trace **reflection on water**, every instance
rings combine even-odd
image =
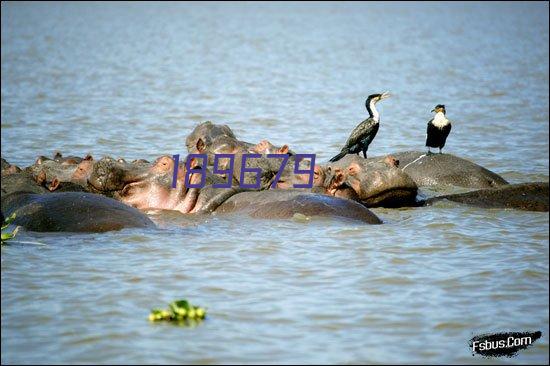
[[[389,90],[394,96],[380,105],[381,128],[369,151],[374,155],[409,149],[423,149],[425,125],[435,104],[444,103],[454,127],[445,150],[470,159],[502,174],[512,182],[548,180],[548,4],[404,4],[162,4],[2,4],[2,156],[15,164],[28,165],[39,155],[59,150],[69,154],[152,159],[162,154],[184,153],[184,138],[195,124],[206,119],[229,124],[240,138],[253,142],[266,138],[279,145],[288,143],[295,152],[316,153],[320,162],[337,153],[353,127],[365,117],[364,98],[371,93]],[[387,224],[375,227],[317,218],[307,222],[288,220],[261,221],[236,216],[188,217],[173,213],[152,216],[161,228],[153,231],[131,230],[98,235],[21,234],[19,239],[46,245],[16,244],[2,248],[2,363],[61,362],[267,363],[314,362],[488,362],[471,355],[467,342],[475,334],[499,331],[542,330],[543,338],[516,358],[490,361],[548,363],[548,213],[479,209],[443,203],[434,207],[401,210],[375,209]],[[209,308],[209,318],[196,329],[147,322],[148,311],[182,296]]]

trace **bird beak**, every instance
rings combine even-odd
[[[380,100],[382,100],[390,97],[390,94],[386,91],[387,92],[383,92],[380,97]]]
[[[431,112],[435,112],[435,109],[432,109]]]

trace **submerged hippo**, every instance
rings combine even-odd
[[[297,190],[266,190],[268,191],[245,192],[235,194],[223,202],[216,210],[217,213],[229,213],[236,212],[245,213],[252,217],[259,218],[276,218],[280,219],[291,218],[296,214],[301,214],[309,216],[337,217],[351,219],[370,224],[381,224],[382,222],[376,215],[362,205],[352,200]]]
[[[450,154],[426,154],[425,152],[413,151],[399,152],[391,155],[399,161],[401,169],[411,177],[418,186],[442,186],[449,185],[470,188],[487,188],[496,187],[508,184],[506,180],[497,174],[486,169],[474,163]]]
[[[533,183],[510,184],[494,188],[483,189],[465,193],[447,195],[431,198],[421,203],[429,206],[441,200],[447,200],[479,207],[488,208],[510,208],[531,211],[549,212],[549,182],[535,182]]]
[[[25,172],[29,173],[39,185],[46,187],[49,191],[82,191],[86,190],[87,180],[91,173],[94,161],[91,155],[81,158],[74,157],[62,158],[60,153],[56,153],[53,160],[42,156],[38,157],[33,165],[25,168]]]
[[[14,213],[16,214],[13,224],[21,226],[30,231],[47,232],[103,232],[128,228],[154,228],[155,224],[144,214],[136,209],[110,198],[95,194],[78,192],[71,192],[39,194],[24,192],[14,192],[6,196],[2,195],[1,208],[3,217],[8,217]]]
[[[25,171],[21,171],[16,173],[8,174],[2,174],[1,179],[1,193],[2,197],[14,192],[20,191],[24,191],[29,192],[40,194],[49,192],[46,188],[38,184],[33,176],[29,173]]]

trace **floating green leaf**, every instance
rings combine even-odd
[[[169,310],[155,309],[152,310],[149,316],[149,320],[153,322],[158,321],[166,321],[177,322],[178,324],[195,325],[206,317],[206,309],[197,306],[193,306],[189,301],[183,299],[175,301],[169,304]]]
[[[1,234],[1,244],[5,244],[5,241],[9,240],[16,236],[17,233],[20,227],[16,227],[11,233],[9,232],[4,233],[3,231]],[[5,221],[5,224],[1,226],[2,231],[6,229],[14,220],[16,216],[16,214],[14,213],[8,217]]]

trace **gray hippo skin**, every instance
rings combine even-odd
[[[468,188],[486,188],[497,187],[509,183],[500,176],[474,163],[450,154],[431,154],[427,156],[425,152],[415,151],[409,151],[392,154],[399,162],[399,167],[413,179],[418,186],[440,186],[449,185]]]
[[[18,168],[14,170],[14,165],[9,164],[6,160],[2,158],[1,189],[1,196],[3,197],[11,193],[18,191],[25,191],[39,194],[49,192],[46,188],[38,184],[32,174],[27,171],[22,170]]]
[[[38,194],[23,192],[16,192],[2,197],[1,205],[3,217],[8,217],[13,213],[17,214],[12,224],[21,226],[30,231],[45,232],[103,232],[128,228],[154,228],[155,224],[145,215],[137,210],[113,199],[90,193],[74,192],[69,192],[42,194]]]
[[[48,190],[53,191],[62,190],[69,191],[73,190],[80,191],[86,190],[87,183],[87,179],[91,173],[94,161],[90,154],[84,158],[70,157],[62,159],[60,153],[56,154],[57,160],[50,159],[40,155],[32,166],[25,168],[25,172],[30,173],[39,185],[45,186]],[[81,186],[80,190],[77,186]]]
[[[105,189],[113,192],[112,196],[125,203],[141,210],[156,209],[175,210],[185,213],[210,213],[218,210],[223,206],[223,212],[250,212],[250,208],[256,208],[255,217],[276,218],[291,217],[296,211],[308,215],[318,215],[351,218],[370,223],[381,223],[378,218],[362,205],[347,199],[326,196],[305,191],[285,190],[280,189],[248,192],[247,190],[236,187],[226,188],[212,188],[210,184],[220,182],[216,176],[208,174],[206,180],[207,186],[201,189],[184,187],[185,166],[178,166],[176,188],[172,188],[174,162],[171,156],[160,156],[151,166],[139,167],[103,159],[95,164],[89,182],[98,190]],[[199,182],[194,179],[201,177],[197,174],[192,174],[190,178],[193,184]],[[222,205],[229,200],[228,205]]]
[[[425,201],[425,205],[431,205],[436,202],[443,200],[448,200],[456,202],[484,208],[510,208],[529,211],[534,211],[549,212],[549,182],[535,182],[533,183],[526,183],[505,185],[500,187],[480,190],[459,194],[446,195],[432,198]]]
[[[346,155],[342,159],[324,166],[315,166],[315,174],[314,185],[323,187],[327,193],[339,197],[346,197],[362,203],[368,207],[394,207],[415,206],[418,187],[408,174],[404,173],[399,167],[399,163],[392,155],[381,158],[365,158],[354,155]]]
[[[1,166],[1,175],[3,176],[21,172],[21,169],[18,167],[7,162],[4,158],[0,158]]]
[[[216,209],[216,213],[229,213],[233,212],[246,213],[250,216],[256,218],[272,218],[283,219],[292,218],[294,214],[298,213],[308,216],[317,216],[345,218],[359,221],[370,224],[381,224],[382,222],[376,215],[359,203],[352,200],[297,190],[290,189],[288,190],[273,190],[239,193],[232,196],[224,202]]]

